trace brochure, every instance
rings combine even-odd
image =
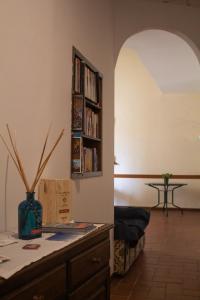
[[[58,232],[56,233],[52,236],[47,238],[47,240],[54,241],[63,241],[72,240],[75,236],[76,238],[77,234],[69,233],[62,232]]]
[[[69,222],[71,223],[59,224],[53,224],[43,225],[42,230],[44,232],[63,232],[77,234],[81,234],[89,232],[92,230],[93,230],[97,227],[94,224],[85,222]]]

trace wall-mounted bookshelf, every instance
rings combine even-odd
[[[72,90],[72,130],[71,153],[71,174],[72,178],[83,178],[103,175],[102,174],[102,84],[103,78],[99,71],[75,48],[73,48],[73,67]]]

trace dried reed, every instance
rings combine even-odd
[[[35,179],[31,187],[31,192],[34,191],[35,188],[44,170],[44,169],[46,166],[52,154],[62,137],[64,133],[64,129],[62,129],[62,130],[56,141],[51,150],[42,164],[36,174]]]
[[[18,151],[17,149],[16,142],[12,135],[11,131],[8,125],[6,125],[8,133],[11,146],[11,148],[10,148],[2,135],[0,133],[0,137],[7,150],[11,157],[24,184],[27,192],[34,192],[34,190],[46,166],[51,156],[62,137],[64,133],[64,129],[62,129],[62,130],[53,146],[48,154],[44,160],[44,155],[50,131],[50,127],[49,127],[44,143],[40,157],[39,163],[33,183],[30,188],[27,179],[24,169],[23,164]]]

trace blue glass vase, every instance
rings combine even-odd
[[[19,239],[22,239],[27,240],[41,237],[42,233],[42,206],[40,202],[36,200],[35,199],[35,193],[33,192],[29,192],[25,193],[27,194],[26,200],[23,201],[19,204],[18,209],[18,235]]]

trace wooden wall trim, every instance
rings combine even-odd
[[[157,174],[114,174],[114,178],[133,178],[137,179],[142,178],[163,178],[161,174],[155,175]],[[200,179],[200,175],[172,175],[171,179]]]

